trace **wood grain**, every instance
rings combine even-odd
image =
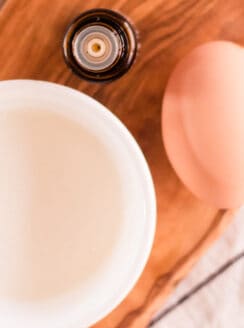
[[[5,0],[0,0],[0,10],[2,8],[5,2]]]
[[[227,39],[244,44],[244,8],[242,0],[143,0],[92,0],[88,1],[78,0],[7,0],[0,13],[0,43],[1,79],[27,78],[53,81],[76,88],[92,96],[104,104],[124,122],[138,141],[149,163],[155,184],[158,206],[158,219],[156,237],[151,256],[142,276],[133,290],[117,309],[94,327],[99,328],[140,328],[147,327],[151,317],[162,305],[165,298],[190,269],[200,256],[222,232],[233,216],[232,212],[219,211],[203,204],[187,191],[175,175],[165,155],[161,137],[160,117],[161,113],[161,103],[166,82],[171,71],[177,61],[198,44],[215,39]],[[128,73],[122,78],[110,84],[101,85],[93,84],[80,80],[70,72],[64,63],[61,50],[62,38],[67,25],[71,19],[82,11],[96,7],[104,7],[117,10],[128,16],[137,29],[140,42],[140,49],[136,62]]]

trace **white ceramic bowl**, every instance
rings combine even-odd
[[[156,216],[155,193],[150,173],[144,157],[135,140],[121,122],[108,110],[102,105],[87,95],[67,87],[48,82],[27,80],[0,81],[0,115],[5,111],[11,110],[42,109],[49,110],[73,120],[90,131],[94,135],[110,150],[111,155],[117,166],[120,173],[124,199],[123,218],[115,241],[105,264],[96,271],[83,283],[82,287],[49,299],[20,301],[9,298],[5,299],[0,293],[0,327],[15,328],[82,328],[90,326],[105,316],[121,302],[132,288],[141,274],[149,255],[154,237]],[[8,266],[8,259],[0,259],[0,265]],[[5,227],[3,223],[0,228],[4,234]],[[15,277],[18,279],[18,269]]]

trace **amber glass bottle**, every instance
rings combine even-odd
[[[90,81],[99,82],[111,81],[118,78],[127,72],[131,66],[135,58],[137,48],[136,35],[130,23],[119,13],[106,9],[98,9],[88,10],[73,20],[66,31],[63,43],[63,47],[64,57],[67,64],[72,70],[76,74],[80,77]]]

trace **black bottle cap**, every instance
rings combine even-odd
[[[120,77],[127,72],[135,59],[137,47],[136,36],[131,24],[119,13],[106,9],[95,9],[84,12],[72,21],[67,30],[63,42],[63,47],[64,57],[67,64],[72,70],[76,74],[81,78],[91,81],[98,82],[112,81]]]

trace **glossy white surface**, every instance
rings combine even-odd
[[[6,115],[7,111],[29,112],[33,110],[41,114],[40,123],[44,112],[48,112],[55,116],[68,121],[86,131],[102,144],[111,158],[112,167],[115,169],[123,205],[119,218],[113,217],[120,223],[111,231],[112,219],[99,226],[100,222],[94,221],[97,228],[97,236],[111,240],[108,244],[106,259],[96,266],[99,257],[103,256],[98,252],[92,253],[90,240],[97,237],[93,234],[86,236],[82,230],[82,221],[78,221],[77,229],[73,228],[69,230],[70,225],[54,216],[50,216],[50,227],[54,225],[52,218],[67,232],[61,240],[57,255],[68,265],[72,251],[67,253],[62,241],[67,244],[74,238],[73,234],[80,230],[83,239],[88,241],[82,244],[83,249],[87,245],[87,252],[83,252],[83,261],[85,256],[88,265],[94,257],[94,264],[76,286],[57,294],[53,292],[51,297],[47,292],[43,297],[31,297],[28,293],[21,297],[0,292],[0,326],[11,328],[80,328],[90,326],[111,311],[127,294],[133,286],[141,273],[149,255],[154,237],[156,210],[154,188],[148,167],[140,149],[131,135],[118,119],[103,106],[91,98],[70,88],[46,82],[25,80],[0,82],[0,115]],[[2,212],[0,233],[4,241],[3,247],[5,256],[0,257],[0,266],[8,269],[11,253],[11,263],[15,263],[16,270],[10,275],[6,274],[5,280],[9,286],[26,279],[26,274],[21,275],[18,266],[26,269],[21,260],[23,255],[28,249],[21,247],[25,241],[25,229],[20,222],[25,221],[25,215],[28,211],[28,198],[23,198],[26,192],[26,186],[24,182],[23,195],[12,190],[11,186],[15,186],[15,180],[13,176],[22,167],[22,162],[17,163],[20,158],[25,160],[25,156],[19,150],[17,140],[13,138],[9,144],[14,145],[11,157],[5,157],[2,152],[2,162],[9,160],[12,171],[10,182],[6,181],[6,186],[10,186],[6,198],[7,203],[17,205],[16,215],[9,216],[13,224],[5,220],[7,206],[0,207]],[[36,129],[32,129],[33,137],[23,139],[30,149],[33,144],[35,149],[30,151],[32,158],[38,158],[37,167],[32,160],[29,164],[32,173],[39,165],[38,144],[36,137]],[[56,261],[55,254],[52,248],[52,233],[44,234],[48,226],[48,220],[42,228],[43,245],[48,245]],[[48,134],[52,145],[52,126],[42,131],[47,140],[43,145],[49,148]],[[44,146],[41,153],[41,157],[48,161],[52,155],[49,150],[46,155]],[[58,139],[69,150],[69,142],[60,135]],[[49,262],[52,266],[52,260],[44,261],[43,268],[40,264],[40,271],[46,274],[45,266]],[[99,193],[95,194],[94,202],[90,199],[91,204],[96,208]],[[25,211],[20,217],[19,204],[25,204]],[[72,177],[75,182],[75,172],[80,173],[76,164]],[[11,127],[6,134],[2,133],[1,138],[8,138]],[[24,178],[28,181],[29,171],[25,169]],[[50,189],[54,186],[55,179],[50,175],[51,184]],[[60,175],[56,177],[58,182],[62,177],[62,171],[59,166]],[[57,157],[65,160],[62,148],[57,142],[63,157]],[[68,177],[69,172],[64,165],[64,175]],[[96,166],[102,165],[98,156]],[[42,242],[40,238],[38,250],[42,248]],[[57,187],[55,192],[58,196],[60,191]],[[79,260],[77,249],[75,261]],[[57,120],[57,134],[60,127]],[[8,172],[7,161],[4,170]],[[91,163],[91,168],[94,167],[94,159]],[[31,124],[37,124],[36,118]],[[36,245],[35,237],[32,246]],[[25,253],[23,259],[29,257]],[[1,145],[7,145],[9,140]],[[74,158],[72,153],[68,158]],[[3,196],[5,190],[0,190]],[[10,233],[17,228],[16,233]],[[35,218],[40,212],[36,211]],[[38,137],[42,137],[41,130]],[[66,205],[62,201],[61,207]],[[42,273],[38,278],[42,280]],[[12,162],[11,158],[18,159]],[[30,190],[27,196],[32,195]],[[22,134],[26,131],[23,127]],[[89,161],[85,167],[89,167]],[[45,174],[44,179],[48,180]],[[61,269],[60,274],[64,274]],[[45,119],[49,120],[47,115]]]

